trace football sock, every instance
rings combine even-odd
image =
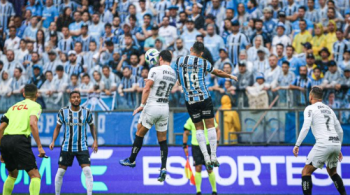
[[[15,178],[8,176],[3,186],[3,195],[11,195],[14,188],[15,183],[16,179],[17,178]]]
[[[161,153],[161,163],[162,161],[161,169],[166,168],[167,159],[168,153],[168,149],[167,140],[159,142]]]
[[[205,161],[206,162],[210,162],[210,158],[207,150],[206,140],[205,137],[204,130],[197,130],[196,133],[196,137],[201,151],[204,157]],[[209,135],[208,136],[209,138]]]
[[[40,178],[32,178],[30,184],[29,189],[30,195],[38,195],[40,194],[41,180]]]
[[[212,173],[208,173],[209,177],[209,180],[212,188],[212,192],[217,192],[216,185],[216,178],[214,172],[210,172]]]
[[[62,183],[63,183],[63,177],[65,173],[66,170],[61,168],[58,168],[55,178],[55,195],[60,195]]]
[[[87,191],[87,195],[92,195],[93,185],[93,178],[90,167],[88,166],[83,168],[83,172],[85,176],[85,179]]]
[[[217,140],[217,136],[215,127],[213,127],[208,129],[208,139],[210,144],[211,154],[211,158],[212,160],[216,160],[216,156]]]
[[[132,164],[135,160],[139,151],[140,151],[142,147],[143,141],[144,138],[142,137],[140,137],[136,135],[135,138],[132,149],[132,152],[129,158],[129,159]]]
[[[303,194],[306,195],[311,195],[312,193],[312,183],[311,176],[302,176],[302,186]]]
[[[201,187],[202,179],[201,172],[195,172],[195,182],[197,193],[200,192],[201,192]]]
[[[331,178],[333,181],[335,186],[341,195],[346,195],[346,193],[342,179],[338,174],[336,174],[331,177]]]

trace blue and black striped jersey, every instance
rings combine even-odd
[[[57,124],[61,125],[64,130],[64,139],[62,143],[62,151],[75,152],[79,152],[83,151],[88,150],[87,137],[87,125],[93,124],[93,118],[92,114],[89,109],[85,108],[86,107],[81,107],[79,111],[72,111],[69,106],[60,109],[58,115]]]
[[[203,101],[211,96],[209,94],[205,82],[206,71],[210,73],[214,70],[212,64],[208,61],[199,57],[189,55],[178,58],[172,66],[176,73],[184,91],[186,101],[190,104]]]

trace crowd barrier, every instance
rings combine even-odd
[[[218,148],[218,155],[221,166],[214,169],[217,183],[218,193],[225,194],[302,194],[301,181],[301,170],[305,163],[307,155],[311,148],[310,146],[301,147],[299,157],[294,157],[292,153],[293,146],[222,146]],[[137,164],[135,168],[123,167],[118,163],[119,160],[130,155],[131,147],[101,147],[97,153],[91,153],[91,167],[94,178],[93,192],[101,194],[114,193],[135,194],[139,193],[146,194],[192,194],[196,193],[195,186],[191,185],[185,175],[184,168],[186,161],[182,147],[170,147],[167,168],[168,174],[164,183],[157,182],[161,162],[160,157],[159,147],[143,147],[136,161]],[[52,152],[46,147],[45,150],[50,158],[44,159],[38,159],[37,163],[42,177],[41,193],[54,193],[54,182],[55,176],[58,166],[58,159],[61,148],[57,147]],[[63,180],[62,193],[86,193],[85,187],[85,179],[76,160],[75,160],[72,167],[68,168]],[[317,170],[312,177],[313,181],[313,194],[338,194],[336,189],[325,168]],[[350,147],[344,146],[342,150],[344,157],[342,162],[338,164],[338,174],[342,176],[345,187],[349,191],[350,181]],[[15,186],[14,193],[28,193],[28,189],[30,181],[28,176],[24,171],[20,171]],[[211,189],[206,171],[202,171],[203,180],[202,185],[202,193],[210,193]],[[1,164],[0,175],[1,175],[0,186],[6,179],[5,165]],[[34,153],[37,154],[36,148],[33,148]],[[190,162],[192,165],[193,161],[191,156]]]

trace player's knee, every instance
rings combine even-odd
[[[195,166],[196,173],[197,172],[201,172],[202,170],[202,165],[199,165]]]
[[[206,119],[205,122],[207,129],[215,127],[214,120],[213,118],[209,119]]]
[[[18,174],[18,170],[14,170],[14,171],[9,172],[9,176],[13,178],[17,178]]]
[[[66,171],[67,170],[67,166],[59,165],[59,168],[64,169]]]
[[[329,169],[327,166],[327,171],[330,177],[331,177],[336,174],[337,174],[337,172],[336,168]]]
[[[207,170],[207,171],[209,174],[213,172],[213,170]]]
[[[27,171],[27,172],[30,178],[32,179],[33,178],[37,178],[41,179],[41,176],[38,170],[39,169],[33,169],[29,171]]]
[[[304,167],[302,171],[302,176],[309,176],[313,173],[312,172],[308,167]]]

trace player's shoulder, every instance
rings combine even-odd
[[[81,110],[85,110],[85,111],[89,112],[92,111],[88,108],[84,106],[81,106]]]
[[[64,106],[66,107],[62,107],[59,111],[59,113],[65,111],[65,110],[69,110],[69,106]]]

